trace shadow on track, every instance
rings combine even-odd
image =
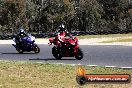
[[[36,54],[34,53],[0,53],[3,54]]]
[[[35,59],[28,59],[31,60],[42,60],[46,61],[51,60],[59,60],[54,58],[49,58],[41,59],[37,58]],[[64,59],[59,59],[62,60],[78,60],[76,59],[68,59],[62,58]]]

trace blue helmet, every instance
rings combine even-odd
[[[21,28],[19,31],[19,33],[25,33],[24,29]]]

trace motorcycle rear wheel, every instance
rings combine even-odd
[[[81,60],[83,57],[83,51],[79,48],[78,47],[78,51],[76,56],[74,57],[78,60]]]
[[[52,49],[52,53],[54,57],[58,60],[59,60],[63,57],[62,56],[56,47],[53,47]]]

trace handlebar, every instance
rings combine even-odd
[[[48,43],[49,46],[53,44],[52,43]]]

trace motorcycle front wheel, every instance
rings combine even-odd
[[[77,60],[81,60],[83,57],[83,51],[79,48],[78,47],[77,53],[75,57]]]
[[[21,55],[23,52],[23,50],[18,48],[16,49]]]
[[[59,51],[56,47],[53,47],[52,49],[52,53],[54,57],[58,60],[59,60],[63,57],[62,56]]]

